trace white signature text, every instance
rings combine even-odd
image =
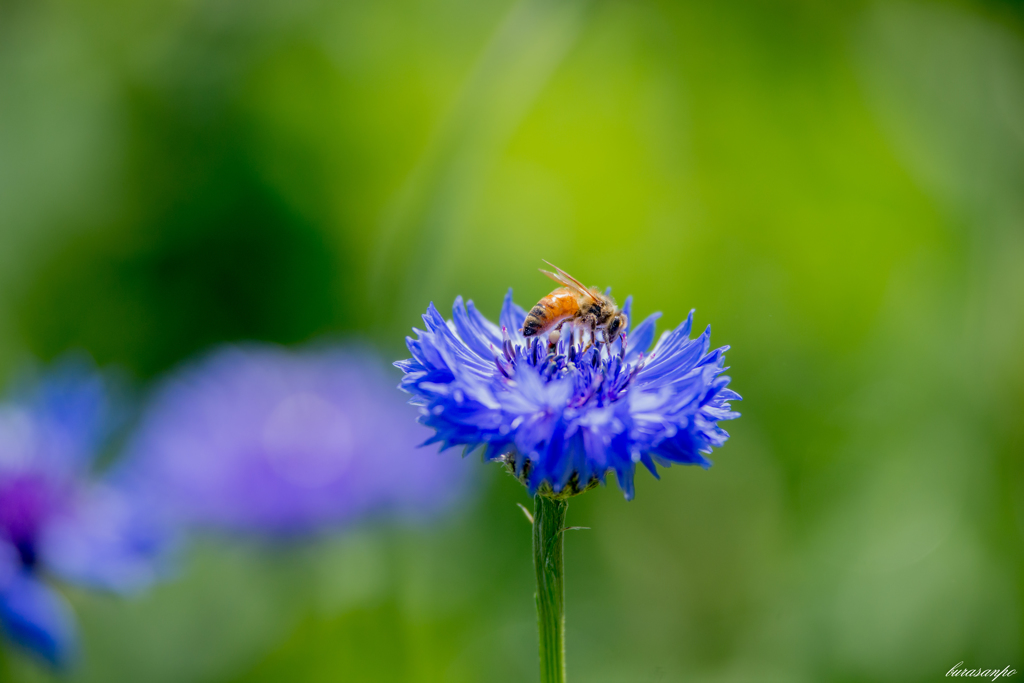
[[[1001,677],[1010,677],[1018,672],[1007,665],[1003,670],[981,669],[971,669],[961,668],[965,662],[961,661],[948,671],[946,675],[948,677],[964,676],[973,677],[981,677],[990,678],[994,681]]]

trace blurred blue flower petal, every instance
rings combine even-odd
[[[167,549],[169,541],[167,530],[160,526],[140,499],[112,485],[98,485],[82,493],[69,514],[57,517],[40,538],[40,554],[48,570],[73,583],[118,592],[134,592],[146,587],[158,578],[163,563],[153,561]]]
[[[110,378],[99,372],[87,356],[72,354],[62,359],[40,374],[30,373],[19,378],[8,402],[1,409],[4,429],[0,436],[0,448],[7,450],[7,460],[14,456],[24,459],[31,458],[39,468],[73,475],[90,467],[104,438],[108,436],[115,422],[111,396],[112,389]]]
[[[55,667],[62,668],[73,659],[76,647],[74,620],[69,607],[60,595],[41,581],[29,570],[17,567],[12,559],[14,552],[0,540],[0,556],[6,555],[7,561],[0,559],[0,628],[7,639],[41,658]]]

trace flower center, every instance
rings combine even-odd
[[[512,342],[506,332],[501,354],[496,359],[499,371],[509,381],[514,380],[517,368],[525,365],[537,371],[546,383],[568,379],[574,380],[574,390],[567,407],[580,408],[588,404],[603,406],[624,398],[631,384],[645,363],[642,353],[632,361],[627,361],[626,347],[622,342],[590,344],[575,341],[567,335],[551,346],[544,338],[535,337],[522,344]]]
[[[18,551],[22,564],[31,567],[36,563],[36,545],[41,529],[57,511],[60,496],[53,483],[37,475],[29,473],[20,473],[5,478],[0,476],[0,536],[9,541]]]

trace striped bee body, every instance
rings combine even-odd
[[[542,334],[556,327],[566,320],[574,318],[580,310],[579,295],[567,288],[559,288],[542,298],[531,310],[525,320],[522,330],[523,336],[528,337]]]
[[[556,272],[540,271],[562,286],[541,299],[530,311],[526,317],[521,331],[524,337],[532,337],[550,331],[549,344],[553,349],[559,338],[561,325],[568,321],[579,329],[589,331],[591,344],[597,342],[608,343],[624,332],[627,320],[612,298],[595,288],[588,288],[564,271],[552,265]]]

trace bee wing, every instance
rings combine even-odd
[[[567,273],[553,264],[545,260],[544,262],[556,270],[558,274],[541,269],[540,271],[556,282],[588,298],[593,301],[597,300],[594,294],[587,287]]]
[[[578,294],[588,297],[593,301],[598,300],[594,298],[594,293],[583,287],[577,282],[571,280],[567,280],[561,275],[552,272],[543,268],[538,269],[558,284]]]
[[[582,283],[570,275],[565,271],[551,263],[545,260],[544,261],[545,263],[555,269],[558,275],[566,281],[570,282],[580,289],[586,292],[589,292],[588,288]]]

